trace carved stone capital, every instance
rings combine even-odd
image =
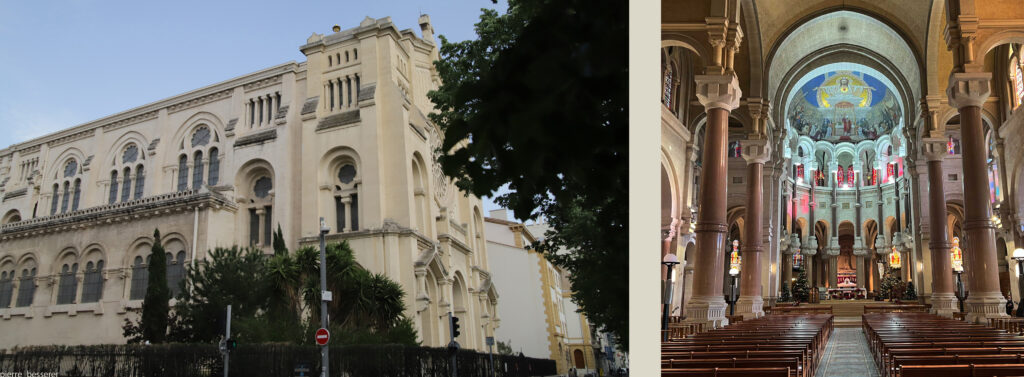
[[[991,82],[992,74],[988,72],[981,72],[959,73],[950,73],[947,95],[950,105],[958,109],[963,107],[974,106],[981,107],[991,93]]]
[[[756,139],[752,140],[740,140],[742,158],[743,157],[748,164],[763,164],[771,158],[771,147],[766,139]]]
[[[722,74],[720,75],[697,75],[695,78],[697,85],[696,95],[701,104],[705,106],[706,111],[716,108],[720,108],[730,112],[739,106],[739,102],[742,92],[739,86],[736,76],[732,74]]]
[[[930,162],[935,161],[942,161],[948,154],[947,145],[946,140],[939,138],[924,138],[922,144],[922,151],[926,158],[926,160]]]

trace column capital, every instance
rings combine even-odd
[[[991,82],[992,74],[988,72],[981,72],[959,73],[950,73],[947,94],[950,105],[958,109],[963,107],[974,106],[981,107],[991,93]]]
[[[922,151],[928,162],[937,161],[942,161],[948,155],[947,144],[946,140],[941,138],[924,138],[922,141]]]
[[[771,156],[771,147],[769,144],[767,139],[750,139],[748,140],[740,140],[741,154],[748,164],[763,164],[769,160]]]
[[[742,94],[736,76],[732,74],[715,74],[711,75],[697,75],[695,78],[697,85],[696,95],[701,104],[705,106],[706,111],[716,108],[720,108],[730,112],[738,107],[740,98]]]

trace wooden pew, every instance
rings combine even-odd
[[[970,365],[908,365],[903,367],[901,371],[901,377],[987,377],[1024,376],[1024,364],[996,364]]]
[[[768,377],[786,377],[790,376],[790,372],[788,368],[676,368],[672,369],[662,369],[662,377],[747,377],[751,376]]]

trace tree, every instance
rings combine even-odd
[[[495,202],[512,210],[517,219],[528,220],[543,216],[552,228],[534,248],[545,253],[554,263],[570,271],[574,300],[592,323],[615,336],[619,345],[628,350],[628,236],[628,139],[627,2],[606,0],[589,1],[511,0],[505,15],[485,8],[475,29],[479,39],[453,43],[441,36],[440,60],[434,63],[443,85],[427,94],[438,110],[428,116],[445,133],[438,160],[444,173],[455,180],[458,187],[473,195],[486,196],[505,186],[510,192],[497,197]]]
[[[808,279],[807,281],[806,271],[804,268],[800,268],[797,280],[793,283],[792,294],[793,300],[797,302],[808,302],[810,293]]]
[[[784,284],[783,283],[780,296],[778,300],[778,302],[788,302],[792,299],[788,285]]]
[[[142,339],[151,343],[163,343],[167,335],[169,308],[169,302],[171,296],[167,281],[167,271],[165,251],[161,243],[159,230],[154,230],[154,240],[148,262],[148,278],[147,289],[142,306],[141,326],[142,334]]]
[[[511,345],[511,340],[506,342],[500,341],[496,341],[496,347],[498,355],[513,355],[513,351]]]
[[[236,248],[218,248],[210,251],[206,262],[189,269],[184,280],[186,288],[175,306],[175,325],[170,333],[173,340],[184,342],[216,342],[224,331],[222,319],[226,305],[232,304],[232,336],[245,343],[269,342],[309,343],[315,330],[320,327],[319,250],[307,246],[290,255],[286,248],[269,257],[256,249]],[[333,342],[340,344],[383,344],[387,343],[416,344],[417,335],[412,322],[404,317],[404,292],[401,286],[383,275],[370,273],[356,264],[351,250],[346,242],[326,246],[328,289],[334,292],[335,299],[328,306]]]
[[[272,241],[274,253],[275,255],[282,254],[287,254],[288,252],[287,246],[285,244],[283,233],[279,223],[277,230],[273,235],[273,239]]]
[[[908,281],[906,284],[905,293],[903,299],[907,301],[914,301],[918,300],[918,296],[916,290],[912,281]]]
[[[897,269],[893,269],[887,266],[886,267],[882,278],[880,290],[880,298],[892,300],[902,297],[902,293],[903,291],[900,286],[902,282]]]

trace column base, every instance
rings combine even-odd
[[[722,327],[728,324],[728,319],[725,317],[728,307],[723,297],[710,296],[699,296],[697,297],[692,297],[686,306],[686,318],[685,322],[692,323],[703,323],[710,328],[717,328]]]
[[[954,294],[950,293],[935,293],[931,295],[930,300],[931,306],[930,313],[940,315],[940,316],[952,318],[953,313],[959,312],[958,306],[958,302]]]
[[[742,297],[737,300],[736,307],[736,314],[742,316],[744,320],[755,319],[764,316],[763,306],[765,302],[761,296],[748,297]]]
[[[971,292],[968,298],[964,303],[964,307],[966,312],[966,321],[982,324],[987,324],[988,318],[1008,317],[1005,306],[1006,301],[1001,292]]]

